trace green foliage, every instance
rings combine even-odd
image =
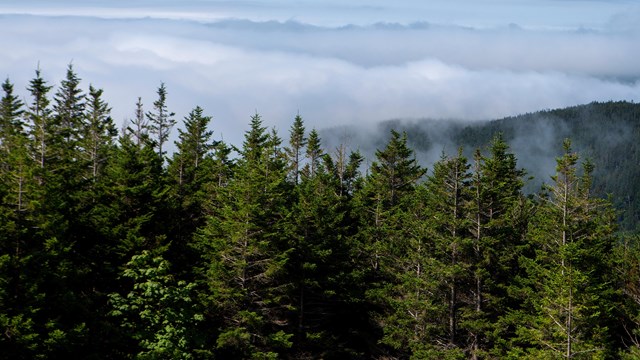
[[[587,353],[596,358],[607,356],[610,341],[611,301],[615,292],[606,273],[610,265],[609,257],[613,244],[613,214],[607,204],[591,197],[585,185],[590,182],[590,165],[586,163],[584,176],[578,176],[576,167],[579,156],[571,151],[570,141],[564,141],[564,155],[557,159],[557,173],[552,178],[554,183],[547,188],[549,195],[544,197],[532,222],[529,235],[536,254],[531,258],[523,258],[522,262],[528,273],[527,283],[532,289],[526,302],[533,313],[529,318],[529,325],[521,324],[517,333],[533,347],[527,351],[534,356],[572,358]]]
[[[210,117],[198,106],[185,116],[173,153],[164,167],[164,146],[174,122],[166,104],[166,88],[161,83],[152,111],[145,113],[139,98],[133,119],[118,140],[103,91],[90,85],[86,94],[71,64],[53,97],[39,70],[27,89],[31,98],[23,104],[15,95],[9,79],[2,84],[4,95],[0,101],[0,355],[11,359],[104,358],[180,359],[211,358],[267,359],[344,358],[460,359],[519,358],[637,358],[640,341],[640,249],[637,234],[618,235],[612,201],[626,210],[621,219],[629,230],[634,218],[635,171],[622,165],[624,160],[637,160],[636,145],[638,105],[625,103],[598,104],[521,116],[517,127],[508,119],[487,124],[451,125],[445,133],[470,150],[442,156],[428,173],[419,163],[410,144],[424,150],[439,140],[420,126],[405,133],[393,130],[369,167],[360,152],[349,152],[346,143],[326,152],[316,129],[307,133],[301,116],[295,117],[286,149],[276,130],[267,130],[258,114],[253,115],[241,149],[213,139]],[[573,143],[593,160],[582,160],[566,141],[552,180],[536,195],[526,195],[524,175],[516,159],[531,119],[561,134],[583,128]],[[617,180],[612,199],[597,197]],[[610,127],[620,138],[598,139]],[[612,146],[608,153],[599,150],[604,142]],[[543,150],[561,150],[559,142]],[[521,154],[530,159],[538,150]]]
[[[206,306],[214,306],[222,324],[217,340],[217,347],[234,356],[260,358],[268,358],[289,347],[288,334],[280,335],[286,323],[286,315],[290,306],[287,296],[289,285],[284,276],[290,250],[285,237],[285,221],[288,217],[286,170],[284,155],[279,147],[280,141],[275,134],[267,134],[257,113],[252,119],[234,175],[218,194],[218,202],[221,206],[196,238],[196,246],[201,253],[204,261],[201,278],[209,292],[205,300]]]
[[[133,288],[123,296],[117,293],[113,293],[109,295],[113,309],[110,314],[119,319],[120,324],[137,343],[140,349],[135,355],[135,359],[194,359],[195,347],[194,341],[197,337],[194,332],[195,323],[203,320],[202,314],[197,311],[195,299],[195,284],[175,279],[170,271],[170,264],[160,256],[155,256],[149,251],[145,250],[138,255],[134,255],[127,264],[121,275],[133,281]]]
[[[159,156],[163,157],[165,153],[163,146],[168,139],[171,129],[176,123],[175,119],[173,119],[174,113],[168,111],[168,107],[166,103],[167,91],[164,83],[161,83],[157,91],[158,99],[153,104],[153,111],[146,112],[146,116],[148,120],[148,128],[150,133],[156,137],[153,140],[158,149]],[[138,123],[141,127],[143,123],[138,120]],[[140,99],[138,103],[140,104]]]

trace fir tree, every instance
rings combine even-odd
[[[149,141],[149,122],[146,118],[144,112],[143,105],[141,97],[138,97],[136,104],[135,113],[135,117],[131,121],[131,126],[127,126],[123,129],[123,133],[127,134],[127,136],[134,136],[135,143],[138,147],[142,147],[143,143]]]
[[[297,185],[299,182],[300,174],[301,170],[302,152],[307,142],[307,138],[305,136],[305,130],[302,117],[298,114],[295,118],[290,130],[290,134],[289,147],[285,150],[288,158],[290,170],[290,176],[293,180],[292,182]]]
[[[517,163],[514,155],[508,152],[508,146],[499,134],[493,140],[489,148],[489,156],[483,156],[478,149],[474,157],[473,173],[470,180],[470,197],[468,205],[469,223],[469,230],[472,240],[473,253],[471,264],[474,274],[474,287],[472,291],[473,304],[466,314],[465,326],[469,329],[472,339],[471,359],[487,356],[497,342],[510,335],[503,333],[503,324],[499,321],[500,317],[505,316],[509,308],[518,306],[519,302],[508,297],[508,289],[514,275],[518,273],[518,257],[519,249],[523,244],[521,232],[526,219],[517,215],[523,213],[517,208],[523,206],[522,192],[524,171],[517,168]],[[497,356],[504,356],[498,351]]]
[[[51,126],[51,115],[50,102],[48,94],[52,87],[47,85],[47,83],[41,76],[40,70],[37,69],[35,78],[30,81],[30,86],[27,88],[31,95],[32,101],[28,108],[27,114],[30,124],[30,137],[32,141],[32,155],[40,168],[44,169],[48,161],[50,151],[49,147],[51,140],[52,133]],[[42,179],[40,179],[39,183],[42,183]]]
[[[80,88],[80,79],[75,72],[71,63],[67,69],[66,75],[65,79],[61,81],[60,85],[54,97],[54,103],[53,110],[55,114],[54,119],[54,128],[53,128],[55,139],[60,142],[60,149],[57,149],[57,155],[61,161],[72,160],[76,154],[82,134],[84,122],[85,96]]]
[[[22,116],[24,112],[23,106],[25,106],[13,92],[13,85],[8,78],[2,84],[2,89],[4,94],[0,102],[0,146],[6,147],[5,141],[14,134],[22,133],[24,131],[23,127]]]
[[[356,199],[360,205],[361,227],[358,235],[361,240],[361,251],[367,257],[366,262],[370,267],[371,285],[367,295],[381,310],[373,316],[378,320],[383,331],[387,333],[395,331],[400,324],[395,323],[398,298],[403,298],[407,295],[398,291],[397,285],[406,269],[400,266],[408,248],[406,240],[408,230],[406,216],[409,209],[410,199],[414,196],[417,183],[426,171],[418,165],[412,150],[408,147],[406,134],[400,134],[392,129],[391,137],[385,149],[376,151],[376,161],[371,165],[370,173]],[[387,337],[382,341],[395,348],[398,343],[387,341],[391,338]]]
[[[613,215],[607,202],[591,198],[589,191],[592,167],[587,161],[583,167],[584,175],[580,177],[577,172],[578,155],[571,151],[570,141],[566,140],[564,144],[564,155],[557,159],[556,175],[552,176],[553,184],[547,188],[549,195],[543,197],[529,232],[529,236],[535,248],[535,258],[522,260],[529,274],[531,290],[528,297],[529,309],[535,310],[525,322],[520,324],[519,333],[531,346],[523,349],[519,356],[564,358],[612,356],[608,329],[610,309],[609,301],[614,293],[606,276],[606,270],[609,266],[608,257],[612,249]]]
[[[108,158],[109,152],[113,149],[114,141],[117,131],[110,115],[111,110],[107,103],[102,99],[103,89],[96,89],[90,85],[88,97],[86,105],[86,124],[81,142],[83,152],[90,165],[88,176],[94,183],[102,172]]]
[[[465,211],[465,205],[469,200],[469,165],[460,148],[456,156],[450,157],[443,156],[438,162],[434,164],[433,173],[427,180],[426,186],[428,191],[425,200],[429,213],[429,220],[430,236],[433,242],[433,256],[438,262],[440,270],[441,288],[438,294],[441,303],[445,304],[446,312],[440,319],[446,319],[444,323],[437,324],[441,338],[437,341],[440,350],[449,352],[455,355],[467,350],[466,342],[460,330],[460,312],[463,302],[463,291],[469,268],[469,247],[468,220]]]
[[[245,134],[245,139],[233,177],[219,194],[221,206],[198,236],[197,245],[205,260],[203,278],[209,290],[207,306],[213,306],[221,317],[221,327],[216,342],[220,353],[230,357],[271,358],[291,347],[291,336],[286,319],[288,304],[287,297],[289,285],[284,275],[289,253],[288,243],[283,236],[285,220],[288,215],[286,169],[278,137],[267,134],[258,113],[252,117],[250,130]]]
[[[167,141],[172,127],[176,124],[176,120],[172,118],[176,114],[169,111],[166,103],[167,91],[164,83],[161,83],[157,91],[158,99],[153,104],[153,111],[147,112],[146,116],[149,122],[149,129],[151,134],[155,136],[154,141],[160,156],[164,157],[165,151],[163,148],[164,143]]]
[[[184,130],[179,129],[179,140],[175,144],[177,149],[169,162],[168,171],[172,188],[172,200],[175,200],[176,222],[174,233],[175,240],[173,252],[180,260],[172,260],[179,266],[191,266],[188,243],[190,243],[196,229],[204,225],[205,214],[204,209],[210,195],[206,192],[205,185],[213,182],[211,170],[213,166],[212,150],[217,144],[210,140],[213,132],[207,129],[212,118],[203,114],[203,109],[197,106],[184,119]]]

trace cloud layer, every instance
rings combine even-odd
[[[516,25],[507,19],[523,20],[518,11],[528,10],[529,2],[522,1],[510,11],[502,10],[483,26],[474,27],[451,20],[420,15],[406,16],[419,3],[407,0],[392,8],[387,22],[381,10],[389,10],[389,2],[356,2],[346,8],[340,4],[317,5],[313,2],[270,2],[234,3],[218,1],[191,1],[179,6],[167,1],[151,6],[143,2],[115,7],[96,1],[73,7],[71,3],[48,6],[34,2],[30,8],[11,1],[0,7],[0,23],[6,31],[0,42],[4,50],[0,56],[0,65],[19,89],[25,88],[38,63],[49,83],[57,85],[70,61],[84,81],[105,89],[117,122],[131,117],[138,95],[149,106],[155,98],[155,90],[162,80],[169,90],[169,106],[181,117],[198,104],[213,116],[216,135],[238,144],[251,114],[257,110],[269,125],[279,128],[283,136],[298,110],[311,128],[345,124],[366,124],[394,118],[486,119],[595,101],[640,99],[640,11],[625,2],[591,2],[581,21],[594,27],[560,26],[561,20],[552,15],[550,21]],[[556,6],[560,12],[577,5],[575,1],[547,0],[544,4]],[[293,16],[287,14],[311,14],[315,8],[317,15]],[[442,13],[458,14],[450,9],[438,10]],[[458,18],[466,18],[463,7]],[[338,20],[329,21],[333,12]],[[349,13],[356,19],[349,23]]]

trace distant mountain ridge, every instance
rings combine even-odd
[[[496,134],[501,133],[517,157],[519,166],[525,169],[533,178],[528,185],[529,192],[537,192],[543,182],[549,182],[549,176],[554,172],[555,158],[561,154],[563,138],[571,138],[574,150],[580,154],[581,159],[589,158],[595,164],[593,190],[599,197],[611,195],[618,210],[621,230],[637,230],[640,226],[640,104],[622,101],[586,104],[559,109],[540,111],[496,120],[468,123],[470,122],[425,120],[407,121],[397,120],[380,122],[378,131],[365,135],[355,129],[343,128],[328,129],[322,132],[323,138],[346,138],[352,148],[359,148],[370,160],[376,148],[383,148],[391,128],[407,132],[409,143],[416,152],[417,157],[423,165],[430,167],[443,153],[452,154],[461,146],[469,158],[476,148],[484,149]]]

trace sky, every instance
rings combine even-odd
[[[213,118],[214,137],[239,145],[252,115],[259,112],[267,127],[275,127],[284,138],[293,119],[299,112],[309,129],[348,125],[366,126],[390,119],[454,119],[476,121],[598,101],[619,100],[640,101],[640,3],[636,0],[340,0],[95,0],[69,1],[5,0],[0,3],[0,67],[28,103],[26,87],[38,67],[49,84],[57,86],[71,63],[87,90],[90,84],[104,90],[118,126],[133,116],[138,96],[150,111],[161,81],[168,87],[168,106],[179,122],[193,107],[200,106]]]

